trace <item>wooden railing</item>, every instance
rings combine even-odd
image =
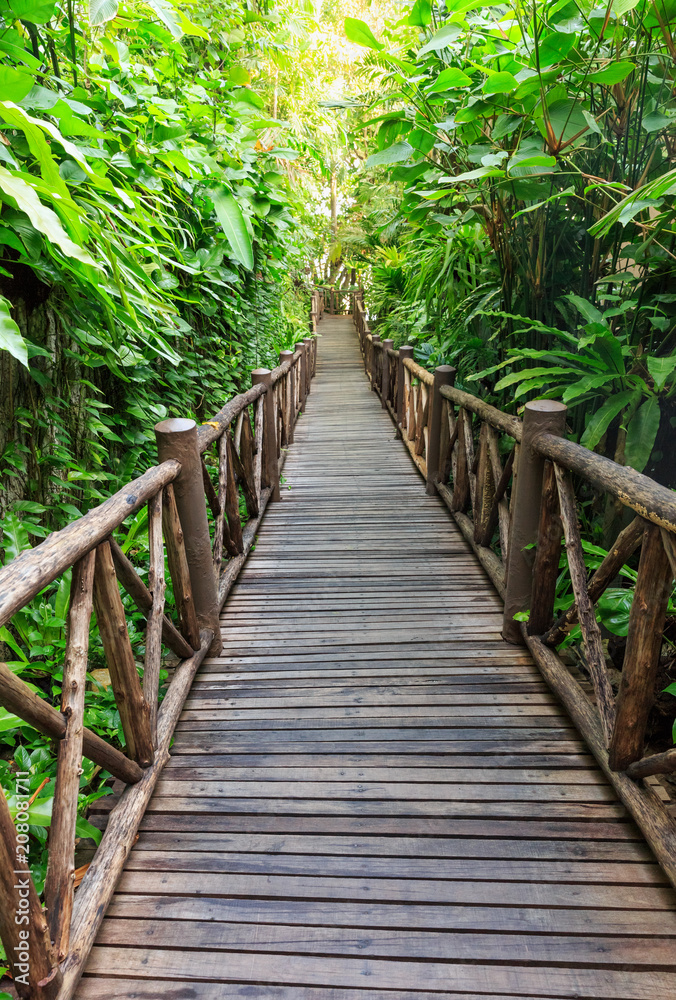
[[[279,368],[252,372],[252,388],[230,400],[214,418],[199,427],[190,419],[168,419],[155,426],[160,463],[102,504],[0,569],[0,626],[11,623],[12,616],[72,567],[72,577],[60,712],[4,665],[0,663],[0,705],[58,743],[58,758],[43,909],[32,879],[27,853],[29,805],[20,788],[15,821],[0,789],[0,935],[20,997],[71,999],[104,914],[169,751],[173,731],[199,665],[207,653],[220,653],[219,612],[249,551],[268,501],[279,499],[280,472],[315,371],[317,342],[314,336],[281,353]],[[103,838],[76,894],[74,890],[74,857],[80,769],[83,755],[128,785],[110,814]],[[125,740],[125,753],[83,726],[92,609],[98,631]],[[115,531],[146,504],[148,516],[149,556],[147,583],[115,537]],[[146,619],[144,669],[139,677],[119,585]],[[164,646],[181,658],[160,703],[160,676]],[[165,606],[165,557],[172,583],[173,615]],[[313,294],[312,325],[315,330],[323,311],[323,297]],[[240,518],[240,489],[246,509],[245,522]]]
[[[318,324],[321,320],[324,314],[325,308],[325,290],[317,288],[313,290],[311,302],[311,331],[316,334]]]
[[[440,495],[505,602],[503,636],[511,642],[527,645],[550,686],[558,695],[628,809],[636,819],[672,882],[676,886],[676,823],[664,806],[665,791],[652,776],[676,771],[676,749],[645,756],[646,724],[659,692],[656,685],[667,608],[676,575],[676,494],[650,479],[565,439],[566,406],[548,399],[525,404],[523,422],[454,387],[455,369],[443,365],[431,374],[413,361],[413,347],[392,348],[392,344],[371,333],[361,297],[354,297],[353,316],[371,386],[379,394],[425,482],[428,493]],[[640,547],[640,554],[619,691],[613,692],[595,605]],[[611,497],[638,515],[622,530],[593,574],[586,573],[574,482]],[[578,623],[581,631],[581,671],[570,670],[555,651]],[[563,551],[572,586],[571,605],[555,617],[554,607]]]
[[[360,296],[362,293],[354,287],[349,287],[345,288],[330,286],[325,286],[317,290],[322,297],[323,307],[328,315],[349,315],[354,312],[353,303],[355,295]]]

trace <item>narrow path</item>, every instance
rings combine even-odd
[[[365,379],[350,319],[326,317],[321,327],[319,372],[287,461],[282,501],[267,511],[256,548],[224,610],[224,656],[204,662],[178,727],[171,761],[165,770],[90,960],[79,1000],[123,998],[314,1000],[513,1000],[524,998],[676,999],[675,897],[638,833],[525,652],[500,640],[500,600],[438,499],[426,497],[420,478]]]

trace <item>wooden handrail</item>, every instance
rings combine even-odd
[[[463,534],[506,602],[502,636],[513,642],[527,644],[547,680],[578,723],[596,757],[657,854],[669,878],[676,886],[676,826],[653,797],[632,783],[632,778],[676,771],[676,750],[643,758],[648,713],[655,700],[655,687],[666,612],[676,572],[676,494],[648,477],[565,439],[566,406],[549,399],[525,404],[523,421],[452,385],[451,369],[437,368],[433,375],[413,360],[410,345],[379,351],[364,321],[365,311],[357,302],[354,316],[368,378],[383,400],[413,461],[427,481],[428,492],[436,492],[444,500]],[[608,494],[639,515],[619,536],[596,572],[588,579],[571,473],[603,494]],[[611,687],[595,603],[641,544],[638,578],[631,608],[625,662],[617,699]],[[554,650],[578,621],[582,632],[583,661],[593,687],[593,703]],[[566,554],[575,600],[554,624],[554,601],[562,551]],[[397,367],[392,405],[389,399],[392,363]]]
[[[614,496],[624,505],[630,507],[647,520],[671,532],[676,533],[676,494],[648,477],[626,466],[621,466],[609,459],[566,439],[548,434],[540,434],[533,439],[533,446],[543,455],[572,472],[576,473],[597,488]]]
[[[281,355],[276,369],[253,372],[253,387],[233,398],[200,428],[190,419],[169,419],[155,427],[160,457],[166,459],[94,509],[0,569],[0,624],[11,623],[12,616],[72,565],[73,573],[61,712],[0,662],[0,705],[60,744],[45,895],[52,939],[35,944],[35,968],[40,970],[42,983],[31,983],[31,1000],[71,1000],[151,794],[166,761],[173,731],[199,665],[206,654],[221,651],[218,613],[252,545],[268,502],[280,499],[279,478],[298,414],[303,410],[317,364],[317,337],[312,335]],[[110,815],[107,829],[77,895],[73,898],[73,871],[80,765],[83,754],[129,785]],[[84,697],[91,615],[93,606],[126,742],[127,755],[83,726]],[[148,507],[150,560],[146,585],[112,533],[146,503]],[[144,674],[141,682],[129,633],[119,583],[146,618]],[[13,857],[16,838],[4,794],[0,789],[0,859]],[[162,702],[158,707],[163,643],[181,657]],[[0,871],[0,914],[16,912],[18,905],[16,878]],[[165,558],[170,571],[178,629],[165,611]],[[12,925],[0,917],[0,930],[12,968],[14,939]],[[317,289],[312,296],[312,332],[324,313],[324,297]],[[35,926],[47,927],[34,886],[30,883]],[[211,481],[209,448],[216,443],[218,488]],[[243,528],[239,507],[240,487],[246,500],[247,519]]]
[[[406,358],[404,361],[404,365],[410,373],[420,381],[430,386],[433,385],[434,378],[432,373],[429,372],[417,363],[411,358]]]
[[[0,626],[5,625],[12,616],[38,593],[102,541],[128,517],[136,512],[160,489],[174,480],[180,472],[180,463],[169,461],[151,469],[119,491],[99,506],[57,532],[52,533],[39,545],[23,552],[0,570]]]
[[[240,413],[253,403],[266,391],[266,387],[262,385],[256,385],[245,392],[238,395],[231,400],[216,414],[208,421],[202,424],[197,430],[199,449],[202,454],[215,441]]]

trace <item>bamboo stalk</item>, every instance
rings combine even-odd
[[[59,743],[56,781],[49,841],[48,864],[44,892],[51,937],[59,962],[67,955],[73,899],[74,856],[80,775],[83,750],[83,726],[90,623],[93,601],[93,583],[96,554],[93,550],[74,565],[71,586],[67,641],[63,670],[61,712],[65,722],[65,732]]]

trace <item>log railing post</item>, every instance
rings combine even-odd
[[[434,383],[431,389],[432,396],[430,410],[428,440],[429,444],[426,457],[427,463],[427,472],[426,493],[431,496],[436,493],[436,483],[439,477],[440,451],[443,410],[444,401],[440,393],[441,385],[454,385],[456,369],[451,366],[445,365],[436,368],[434,372]]]
[[[643,754],[649,712],[655,700],[655,691],[661,650],[663,642],[665,618],[672,588],[673,572],[658,527],[646,521],[634,595],[630,612],[627,640],[617,699],[616,720],[610,745],[610,767],[614,770],[623,771]]]
[[[564,436],[567,407],[558,401],[550,400],[539,400],[525,403],[521,445],[516,473],[515,485],[511,499],[511,520],[509,549],[505,579],[505,599],[502,637],[513,643],[522,645],[524,641],[520,623],[514,619],[514,615],[525,610],[530,606],[533,582],[534,552],[526,548],[537,544],[545,460],[532,446],[534,436],[543,432]]]
[[[272,372],[268,369],[257,369],[251,372],[253,386],[262,383],[268,387],[263,399],[263,440],[258,442],[258,446],[263,448],[263,485],[270,487],[272,500],[276,501],[280,500],[279,467],[277,448],[277,439],[275,413],[275,402],[272,381]]]
[[[38,1000],[53,1000],[59,990],[62,978],[51,943],[47,921],[38,897],[27,860],[28,826],[28,791],[23,795],[22,777],[27,783],[30,777],[20,772],[15,777],[19,801],[16,827],[3,791],[0,787],[0,936],[9,962],[18,996]]]
[[[57,775],[49,840],[49,855],[44,894],[51,937],[59,961],[66,957],[68,949],[74,890],[74,860],[78,798],[83,746],[83,721],[91,612],[93,604],[93,581],[96,555],[93,549],[74,565],[71,587],[67,645],[63,671],[61,710],[66,726],[64,737],[59,741]]]
[[[306,396],[311,392],[311,384],[313,372],[313,344],[314,338],[304,338],[304,342],[306,349]]]
[[[305,390],[307,378],[306,374],[307,368],[306,345],[301,341],[295,344],[295,350],[301,352],[301,356],[298,363],[296,376],[298,388],[298,399],[299,411],[304,411],[306,394]]]
[[[382,408],[387,410],[387,404],[389,396],[390,368],[390,358],[387,350],[393,349],[394,340],[387,339],[382,342],[382,367],[381,384]]]
[[[294,437],[295,411],[294,413],[295,388],[294,384],[295,374],[295,365],[292,364],[287,374],[284,378],[284,383],[283,404],[285,408],[285,415],[284,424],[286,431],[285,439],[282,445],[287,446],[293,443]],[[294,352],[289,350],[280,351],[279,358],[279,364],[281,365],[293,359]]]
[[[406,358],[413,359],[413,347],[407,345],[399,348],[398,375],[397,382],[398,388],[397,411],[397,421],[400,428],[403,428],[405,417],[405,371],[404,362]]]
[[[559,500],[554,467],[548,460],[545,464],[537,544],[533,572],[533,582],[530,609],[530,616],[527,628],[528,635],[541,635],[549,629],[552,624],[561,549],[562,524],[559,512]]]
[[[376,391],[378,386],[379,378],[378,349],[376,348],[376,344],[380,345],[380,338],[379,334],[372,334],[371,347],[371,355],[370,359],[369,372],[371,383],[371,390]]]
[[[119,591],[115,569],[109,543],[105,541],[97,545],[93,594],[100,637],[104,652],[128,753],[142,767],[149,767],[153,762],[155,748],[152,737],[150,719],[150,709],[144,698],[126,623],[126,614]]]
[[[218,590],[213,571],[213,560],[202,475],[201,460],[197,439],[197,427],[194,420],[183,418],[171,418],[156,424],[155,429],[159,460],[163,462],[171,458],[181,463],[181,471],[174,483],[174,493],[183,535],[193,598],[199,624],[203,628],[212,630],[213,638],[208,652],[210,656],[218,655],[222,648],[219,620]]]

